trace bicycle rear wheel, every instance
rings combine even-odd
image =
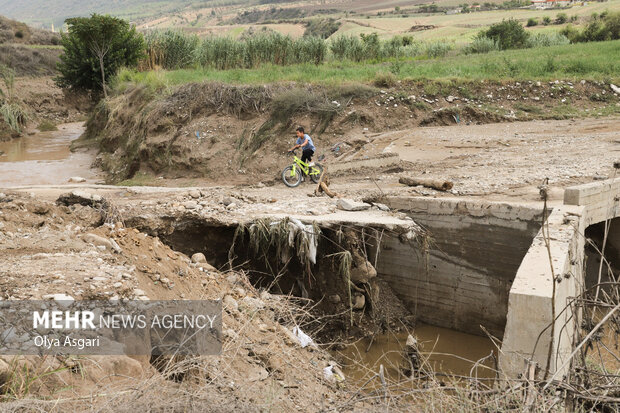
[[[301,183],[302,177],[301,172],[298,167],[293,170],[293,166],[288,166],[283,170],[282,175],[282,179],[285,185],[289,187],[297,187]]]
[[[321,164],[316,164],[310,168],[309,175],[311,179],[313,182],[318,184],[320,179],[323,172],[323,168]]]

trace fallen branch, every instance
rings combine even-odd
[[[445,181],[429,179],[420,178],[400,177],[399,183],[404,184],[410,186],[417,186],[421,185],[425,187],[431,188],[442,191],[447,191],[453,188],[453,183],[450,181]]]
[[[320,193],[325,192],[330,198],[339,197],[339,195],[328,188],[329,182],[329,180],[327,176],[327,172],[324,170],[321,175],[319,182],[316,189],[315,190],[315,195],[319,195]]]

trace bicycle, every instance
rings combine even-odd
[[[318,184],[323,171],[323,166],[317,163],[313,165],[304,162],[299,158],[298,158],[295,150],[287,152],[294,154],[293,164],[285,168],[282,172],[282,179],[285,185],[289,187],[297,187],[302,181],[302,174],[310,177],[313,182]]]

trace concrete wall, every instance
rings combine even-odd
[[[405,198],[389,198],[386,203],[392,208],[406,213],[430,232],[432,239],[428,256],[420,253],[420,245],[405,243],[396,238],[384,237],[377,267],[379,276],[388,281],[395,293],[421,321],[434,325],[480,335],[484,334],[481,325],[497,337],[503,337],[510,288],[519,265],[540,225],[540,208],[523,205],[511,205],[504,203],[476,202],[452,199]]]
[[[582,293],[586,280],[584,265],[585,249],[585,234],[588,226],[619,216],[620,182],[619,178],[572,187],[565,190],[564,205],[554,209],[549,218],[548,233],[543,236],[542,232],[537,235],[522,262],[510,291],[507,320],[499,366],[510,377],[524,372],[526,363],[531,360],[539,366],[542,373],[548,365],[555,378],[561,377],[571,367],[569,356],[573,349],[575,332],[580,323],[580,313],[570,306],[573,299]]]

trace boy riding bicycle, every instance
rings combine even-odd
[[[303,126],[299,126],[296,130],[296,137],[297,135],[296,145],[289,151],[293,151],[298,148],[302,148],[302,155],[301,160],[305,163],[309,163],[310,167],[314,165],[311,161],[313,156],[316,149],[314,145],[311,137],[307,134],[306,135]]]

